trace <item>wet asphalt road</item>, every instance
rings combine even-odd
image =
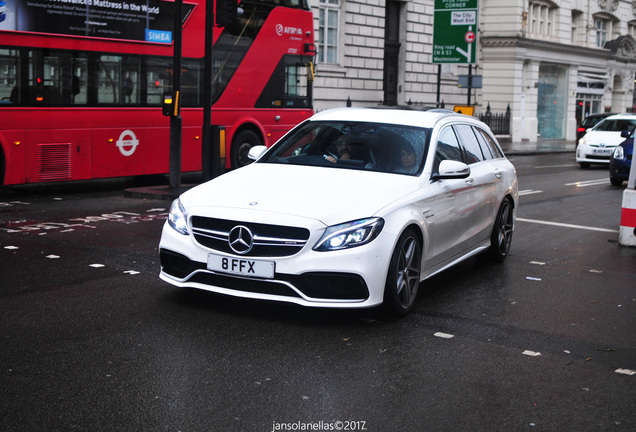
[[[636,425],[636,367],[636,249],[617,245],[622,189],[610,187],[605,169],[580,170],[569,155],[515,156],[522,194],[511,254],[502,266],[475,258],[424,283],[414,313],[400,320],[389,320],[376,310],[352,311],[318,310],[228,298],[194,290],[179,290],[159,281],[157,244],[169,201],[124,198],[125,181],[86,183],[80,187],[9,188],[0,191],[0,431],[257,431],[290,430],[448,431],[634,431]]]

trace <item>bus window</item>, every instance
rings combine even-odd
[[[18,104],[34,106],[62,106],[83,105],[87,103],[86,91],[87,61],[86,54],[70,51],[38,49],[28,51],[28,72],[24,80],[18,78],[17,82],[22,85],[18,87],[17,94]]]
[[[203,62],[199,61],[184,59],[182,63],[181,88],[181,106],[190,107],[202,106],[203,102],[202,98],[203,96]]]
[[[97,104],[122,105],[139,105],[141,98],[140,72],[141,68],[141,59],[137,56],[125,56],[99,55],[95,63],[97,68],[96,78]]]
[[[0,49],[0,104],[19,104],[19,91],[17,79],[17,74],[19,62],[18,51],[13,49]]]
[[[311,77],[311,63],[305,58],[298,56],[288,55],[283,57],[275,70],[256,103],[255,107],[260,108],[272,108],[276,107],[295,108],[311,108],[311,86],[308,77]]]
[[[70,69],[71,71],[71,105],[87,105],[88,101],[87,96],[88,63],[88,60],[85,54],[75,55],[72,60]]]
[[[150,57],[147,62],[147,80],[146,103],[151,106],[161,106],[164,92],[168,92],[172,91],[172,59],[165,57]]]

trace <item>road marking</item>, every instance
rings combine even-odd
[[[440,332],[436,332],[434,335],[434,336],[447,339],[450,339],[454,337],[454,335]]]
[[[569,186],[584,187],[590,186],[603,185],[609,183],[609,177],[601,179],[584,181],[569,183],[564,184],[565,186]]]
[[[539,190],[523,190],[518,192],[519,196],[530,195],[532,194],[543,193],[543,191]]]
[[[579,229],[592,231],[612,233],[619,233],[619,230],[592,227],[561,223],[555,222],[536,220],[521,218],[516,218],[516,221],[546,225],[561,227]]]
[[[577,164],[563,164],[561,165],[556,165],[540,166],[536,166],[533,168],[538,169],[557,168],[561,168],[572,167],[577,166]]]

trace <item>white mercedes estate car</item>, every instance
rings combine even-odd
[[[506,158],[488,126],[473,117],[442,110],[421,111],[363,108],[344,108],[320,112],[296,127],[270,148],[253,147],[249,155],[255,162],[186,191],[173,203],[160,240],[161,279],[175,286],[197,288],[231,296],[286,302],[312,307],[363,308],[384,304],[389,312],[402,316],[412,309],[421,281],[483,251],[497,261],[504,261],[510,250],[518,198],[518,186],[515,168]]]

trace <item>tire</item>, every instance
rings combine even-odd
[[[231,164],[232,168],[239,168],[248,164],[252,161],[248,158],[248,154],[251,148],[258,145],[264,145],[258,134],[251,130],[242,130],[235,135],[232,141],[231,152]]]
[[[506,258],[509,252],[511,246],[513,230],[513,206],[509,199],[504,199],[498,211],[491,236],[489,252],[492,259],[497,262],[503,262]]]
[[[384,305],[386,309],[391,315],[398,316],[403,316],[407,314],[412,310],[419,288],[421,267],[422,247],[418,238],[413,230],[407,230],[402,234],[397,243],[390,262],[385,288],[384,297]]]
[[[623,180],[618,178],[610,177],[610,181],[613,186],[618,187],[622,186]]]

